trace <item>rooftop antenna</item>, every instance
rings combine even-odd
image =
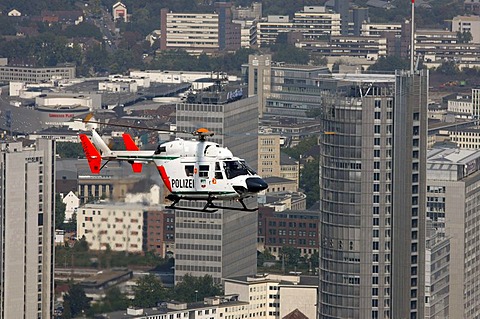
[[[411,0],[411,36],[410,55],[410,70],[411,74],[413,74],[415,65],[414,64],[414,52],[415,54],[414,46],[415,38],[414,40],[415,31],[414,18],[414,14],[415,0]]]

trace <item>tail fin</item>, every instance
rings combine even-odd
[[[130,151],[138,151],[139,149],[137,145],[135,143],[130,135],[126,133],[125,132],[122,136],[126,149]]]
[[[139,149],[137,145],[135,143],[132,138],[129,134],[124,133],[122,136],[126,149],[126,150],[131,151],[139,151]],[[142,170],[142,163],[134,162],[130,162],[133,172],[138,173],[140,173]]]
[[[92,173],[97,174],[100,172],[101,161],[102,161],[101,155],[99,152],[92,143],[88,137],[84,134],[80,134],[79,136],[81,141],[82,146],[88,161],[89,166]]]

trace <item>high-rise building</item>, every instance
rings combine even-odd
[[[320,140],[320,259],[319,318],[424,318],[425,234],[425,161],[428,76],[422,71],[417,73],[398,72],[394,75],[370,74],[335,75],[322,81],[323,112],[321,118],[323,129]]]
[[[54,287],[54,233],[55,171],[55,144],[54,140],[40,139],[28,147],[23,147],[21,142],[1,142],[0,147],[0,194],[1,198],[0,206],[0,318],[51,318]]]
[[[478,241],[480,234],[477,226],[480,221],[480,217],[478,213],[480,200],[480,151],[454,148],[435,148],[428,151],[427,168],[427,217],[431,222],[434,230],[431,236],[435,240],[430,240],[431,260],[430,318],[478,318],[480,314],[478,303],[480,292],[478,288],[478,279],[480,275]]]
[[[248,65],[242,65],[242,72],[245,82],[248,83],[248,92],[249,96],[258,95],[258,111],[261,118],[267,115],[290,118],[307,118],[308,112],[320,109],[321,99],[318,79],[320,75],[329,73],[328,68],[323,66],[293,65],[285,65],[285,63],[276,63],[272,62],[270,53],[263,55],[250,55]]]
[[[256,272],[257,212],[240,212],[228,209],[220,209],[214,213],[187,211],[175,209],[175,283],[179,282],[187,273],[196,276],[211,275],[216,283],[220,283],[224,277],[248,275]],[[247,97],[242,88],[225,86],[219,84],[212,89],[187,97],[186,103],[177,104],[176,111],[177,131],[193,132],[201,126],[217,134],[208,139],[230,149],[235,156],[245,159],[249,166],[257,169],[257,159],[258,109],[256,96]],[[253,209],[257,204],[257,197],[244,199],[246,206]],[[231,201],[218,204],[229,207],[240,204]],[[203,208],[204,203],[186,203],[185,205],[199,205]]]

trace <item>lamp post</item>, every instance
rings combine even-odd
[[[195,292],[195,302],[199,301],[198,300],[198,290],[193,291]]]

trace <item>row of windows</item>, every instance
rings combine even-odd
[[[175,266],[176,270],[183,271],[192,272],[190,271],[207,272],[213,272],[217,273],[221,272],[221,267],[204,266],[188,265],[177,265]]]

